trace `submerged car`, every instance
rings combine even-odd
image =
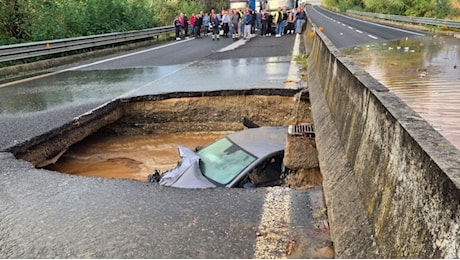
[[[236,187],[254,187],[279,185],[284,169],[283,164],[284,152],[287,135],[287,127],[258,127],[232,133],[214,142],[207,146],[196,151],[183,146],[179,146],[179,154],[181,159],[176,168],[172,169],[160,175],[158,171],[154,174],[149,176],[149,181],[158,180],[160,185],[184,188]]]

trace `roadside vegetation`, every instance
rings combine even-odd
[[[82,36],[86,36],[106,33],[145,29],[160,26],[171,25],[175,17],[181,12],[187,13],[188,15],[213,8],[219,9],[227,7],[229,0],[102,0],[0,0],[0,45],[20,43],[34,41],[49,40]]]
[[[302,81],[306,81],[307,80],[307,76],[308,62],[309,53],[302,53],[294,57],[294,59],[297,63],[299,70],[300,74],[300,78]]]
[[[35,41],[49,40],[101,34],[106,33],[145,29],[160,26],[171,25],[175,17],[182,12],[188,14],[197,13],[201,11],[205,12],[213,8],[217,10],[228,8],[229,0],[94,0],[0,0],[0,45],[12,44]],[[376,0],[323,0],[321,5],[342,11],[350,9],[361,11],[411,16],[447,19],[460,19],[460,0],[392,0],[388,1]]]
[[[377,0],[323,0],[322,3],[325,7],[337,9],[343,12],[347,10],[351,10],[398,15],[417,17],[421,17],[443,19],[460,20],[460,0],[391,0],[387,1]]]

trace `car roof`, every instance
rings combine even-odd
[[[250,153],[258,157],[265,157],[266,155],[281,151],[285,149],[286,140],[288,131],[288,127],[279,126],[271,127],[266,127],[252,128],[245,130],[236,132],[228,135],[227,137],[232,141]]]

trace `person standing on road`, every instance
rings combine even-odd
[[[232,35],[232,39],[237,40],[239,37],[238,30],[238,26],[240,21],[240,17],[236,9],[233,9],[230,17],[231,31]]]
[[[181,29],[180,38],[183,38],[184,37],[185,23],[184,13],[181,13],[179,17],[180,25]]]
[[[211,11],[210,22],[210,26],[212,29],[212,40],[219,40],[219,28],[220,22],[214,10]]]
[[[256,24],[257,17],[256,14],[255,10],[250,10],[251,18],[252,16],[251,23],[251,37],[255,36]]]
[[[268,25],[267,31],[268,29],[268,36],[271,36],[272,34],[273,29],[272,28],[273,20],[273,16],[270,12],[266,12],[268,13],[267,23]]]
[[[180,35],[181,31],[181,27],[180,16],[177,16],[174,21],[175,31],[176,40],[181,40]]]
[[[287,29],[287,34],[294,34],[294,28],[295,18],[294,9],[290,11],[289,10],[287,17],[287,21],[286,19],[287,24],[286,31]]]
[[[203,28],[204,28],[203,30],[204,36],[208,36],[210,23],[210,17],[208,13],[206,12],[203,17],[202,20]]]
[[[296,14],[295,32],[298,34],[301,34],[303,30],[303,26],[306,20],[307,16],[303,6],[299,6],[301,7],[298,7],[298,10]]]
[[[227,9],[223,12],[222,19],[222,27],[224,34],[222,35],[226,38],[228,38],[228,35],[230,27],[229,28],[230,20],[230,16]]]
[[[240,18],[239,29],[238,33],[239,31],[239,36],[242,37],[244,36],[244,20],[245,14],[244,16],[244,11],[240,10],[239,9],[239,13],[238,11]]]
[[[184,25],[184,33],[186,38],[188,37],[189,27],[189,22],[188,18],[186,14],[183,15]]]
[[[283,18],[281,31],[281,35],[284,35],[285,33],[286,28],[287,24],[287,19],[288,15],[287,14],[286,7],[283,7]]]
[[[244,39],[249,40],[251,36],[251,29],[252,19],[252,15],[249,11],[249,9],[247,9],[245,10],[244,19]]]
[[[260,31],[262,26],[261,20],[262,18],[262,14],[260,10],[258,11],[256,11],[256,28],[254,28],[258,31]]]
[[[282,10],[281,12],[281,7],[278,7],[277,11],[275,13],[274,17],[274,21],[276,25],[276,36],[274,37],[281,37],[282,31],[283,15]]]
[[[268,33],[268,13],[264,10],[262,10],[261,13],[261,25],[262,23],[261,32],[261,36],[266,37]]]
[[[193,30],[195,39],[196,38],[201,38],[201,30],[202,20],[201,13],[198,13],[195,17],[194,26],[194,30]]]
[[[192,13],[190,17],[190,21],[189,22],[191,34],[193,36],[195,35],[194,31],[195,27],[195,20],[196,18],[195,13]]]

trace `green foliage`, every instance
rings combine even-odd
[[[338,0],[322,0],[321,4],[327,8],[332,9],[337,7],[338,5]]]
[[[223,8],[228,8],[228,0],[0,0],[0,45],[31,41],[50,40],[64,38],[143,29],[159,26],[171,25],[175,17],[182,12],[189,16],[193,13],[205,12],[212,8],[219,10]]]
[[[193,13],[206,12],[213,8],[217,10],[229,8],[229,0],[0,0],[0,45],[34,41],[93,35],[105,33],[144,29],[159,26],[171,25],[175,17],[182,12],[189,16]],[[442,18],[460,16],[460,12],[458,0],[327,0],[323,0],[322,5],[342,11],[350,9],[373,12],[413,16]],[[451,6],[456,2],[457,8]]]
[[[162,26],[171,25],[176,17],[181,13],[185,13],[189,16],[193,13],[197,13],[204,10],[206,8],[197,1],[189,1],[167,0],[154,0],[152,7],[152,12],[156,14],[157,20]]]
[[[341,11],[345,11],[349,9],[378,13],[383,13],[419,17],[426,17],[442,19],[458,15],[460,13],[459,9],[455,9],[452,2],[458,0],[384,0],[386,1],[378,0],[323,0],[323,5],[329,8],[336,8]]]
[[[0,31],[0,41],[7,43],[14,43],[24,41],[30,39],[30,36],[27,28],[30,23],[28,18],[27,5],[27,0],[0,0],[0,24],[1,22]]]
[[[153,0],[42,0],[0,0],[2,7],[0,14],[0,21],[3,26],[3,30],[0,30],[0,44],[16,43],[17,42],[47,40],[115,32],[144,29],[158,26],[159,22],[155,17],[152,7]]]

